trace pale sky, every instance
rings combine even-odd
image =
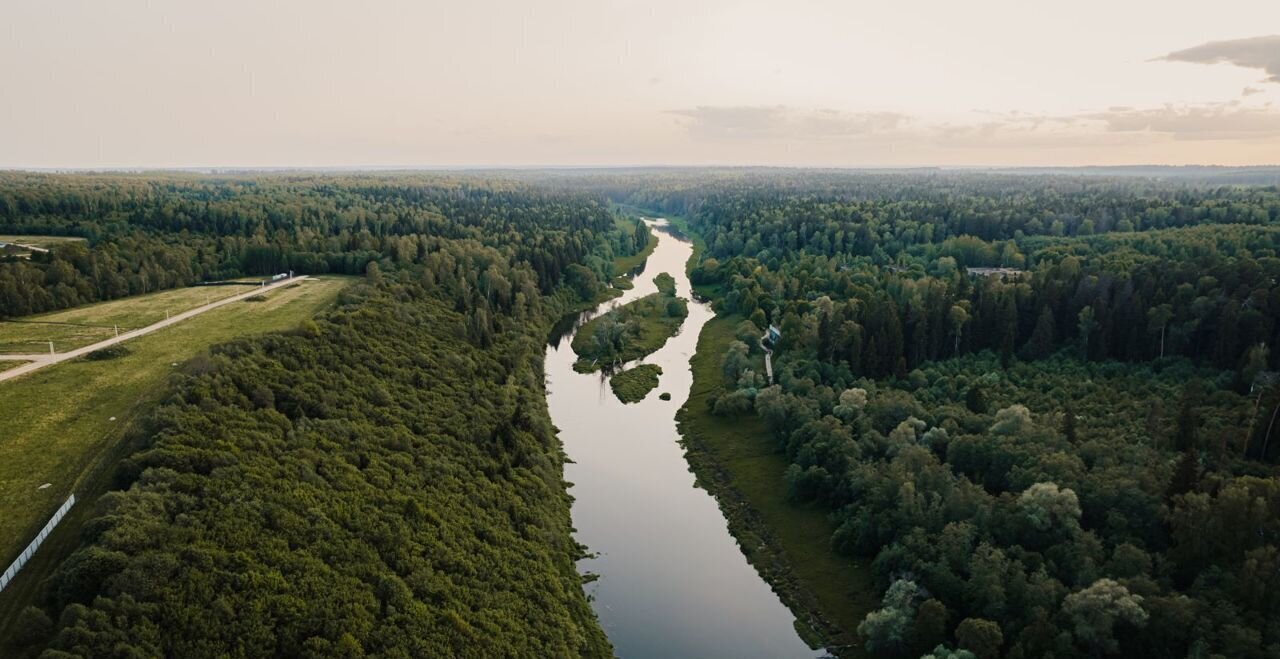
[[[886,166],[947,165],[1280,164],[1280,1],[1274,0],[880,0],[791,0],[772,2],[713,0],[360,1],[4,0],[0,4],[0,168],[32,167],[701,165]]]

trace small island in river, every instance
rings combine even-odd
[[[622,403],[632,403],[642,401],[659,383],[659,377],[662,373],[662,367],[652,364],[641,364],[629,369],[613,374],[610,379],[610,385],[615,395]]]
[[[688,313],[687,300],[676,296],[674,279],[665,272],[656,276],[654,281],[659,291],[612,310],[584,324],[574,336],[572,348],[579,358],[573,367],[580,372],[592,372],[611,365],[619,365],[645,356],[661,348],[679,329]]]

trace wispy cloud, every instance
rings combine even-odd
[[[1245,140],[1263,137],[1280,136],[1280,111],[1270,105],[1245,105],[1239,101],[1219,103],[1187,104],[1140,108],[1117,106],[1101,110],[1062,115],[1040,115],[1010,112],[976,124],[950,124],[939,128],[939,134],[946,138],[971,140],[985,137],[993,139],[1019,137],[1025,140],[1052,141],[1065,137],[1075,140],[1088,139],[1090,135],[1101,138],[1103,134],[1139,137],[1145,136],[1183,140]]]
[[[1167,134],[1179,139],[1248,139],[1256,137],[1280,135],[1280,113],[1268,106],[1245,107],[1237,102],[1140,109],[1119,109],[1083,115],[1082,118],[1101,121],[1109,132],[1146,132]]]
[[[1280,83],[1280,35],[1271,35],[1250,38],[1210,42],[1186,49],[1173,52],[1156,59],[1160,60],[1209,64],[1227,63],[1241,67],[1260,69],[1268,73],[1267,82]]]
[[[668,113],[682,117],[691,135],[701,138],[724,140],[841,140],[884,134],[903,128],[911,121],[909,115],[893,112],[847,112],[829,109],[800,109],[780,105],[776,106],[700,106],[690,109],[672,110]]]
[[[1251,140],[1280,137],[1280,110],[1270,105],[1247,105],[1238,100],[1220,103],[1188,104],[1138,108],[1123,106],[1058,115],[1017,112],[999,113],[975,113],[971,120],[930,121],[894,112],[853,112],[773,106],[700,106],[694,109],[670,111],[684,118],[689,135],[695,139],[743,143],[768,141],[792,142],[916,144],[955,147],[1012,148],[1044,148],[1138,144],[1172,140]]]

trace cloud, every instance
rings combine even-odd
[[[691,135],[701,138],[721,140],[845,140],[885,134],[901,129],[911,122],[910,116],[894,112],[850,112],[828,109],[799,109],[780,105],[776,106],[700,106],[690,109],[672,110],[668,113],[682,117]]]
[[[836,150],[851,145],[912,149],[936,147],[975,149],[1046,149],[1128,147],[1182,141],[1258,143],[1280,137],[1280,109],[1268,104],[1247,104],[1238,101],[1146,107],[1113,106],[1104,109],[1064,114],[1041,114],[1021,112],[973,112],[969,116],[937,122],[892,112],[849,112],[825,109],[805,109],[783,106],[706,106],[668,112],[678,116],[691,138],[726,144],[754,145],[764,142],[828,146]]]
[[[1149,134],[1128,133],[1107,131],[1101,122],[1086,115],[1074,115],[1058,116],[1011,112],[998,114],[986,113],[982,121],[970,122],[949,122],[932,126],[925,137],[937,145],[952,148],[977,149],[1031,149],[1098,148],[1147,143],[1160,138]],[[1127,107],[1108,111],[1128,111]]]
[[[1021,143],[1054,143],[1063,139],[1114,143],[1108,135],[1117,136],[1132,141],[1147,138],[1170,138],[1181,140],[1246,140],[1264,137],[1280,136],[1280,111],[1271,105],[1246,105],[1239,101],[1218,103],[1170,105],[1142,108],[1116,106],[1100,110],[1061,115],[1040,115],[1014,112],[1001,114],[987,113],[985,119],[979,122],[942,124],[935,127],[935,134],[942,139],[975,143],[981,140],[1010,141]]]
[[[1241,96],[1246,97],[1258,94],[1263,93],[1264,90],[1258,88],[1252,87],[1245,87],[1242,91]]]
[[[1257,137],[1280,135],[1280,113],[1268,106],[1247,107],[1235,102],[1226,103],[1182,106],[1167,106],[1159,108],[1110,110],[1104,112],[1080,115],[1078,119],[1099,121],[1109,132],[1145,132],[1169,134],[1178,139],[1247,139]]]
[[[1268,75],[1266,82],[1280,83],[1280,35],[1210,42],[1186,49],[1169,53],[1158,60],[1208,64],[1227,63],[1246,68],[1263,69]]]

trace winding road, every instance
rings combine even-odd
[[[144,327],[128,331],[102,341],[61,353],[49,354],[0,354],[0,360],[15,361],[27,361],[31,363],[0,372],[0,382],[16,378],[42,368],[64,361],[82,356],[91,352],[151,333],[218,307],[235,302],[293,283],[308,279],[308,276],[298,276],[254,288],[246,292],[203,305],[174,315],[166,319]]]

